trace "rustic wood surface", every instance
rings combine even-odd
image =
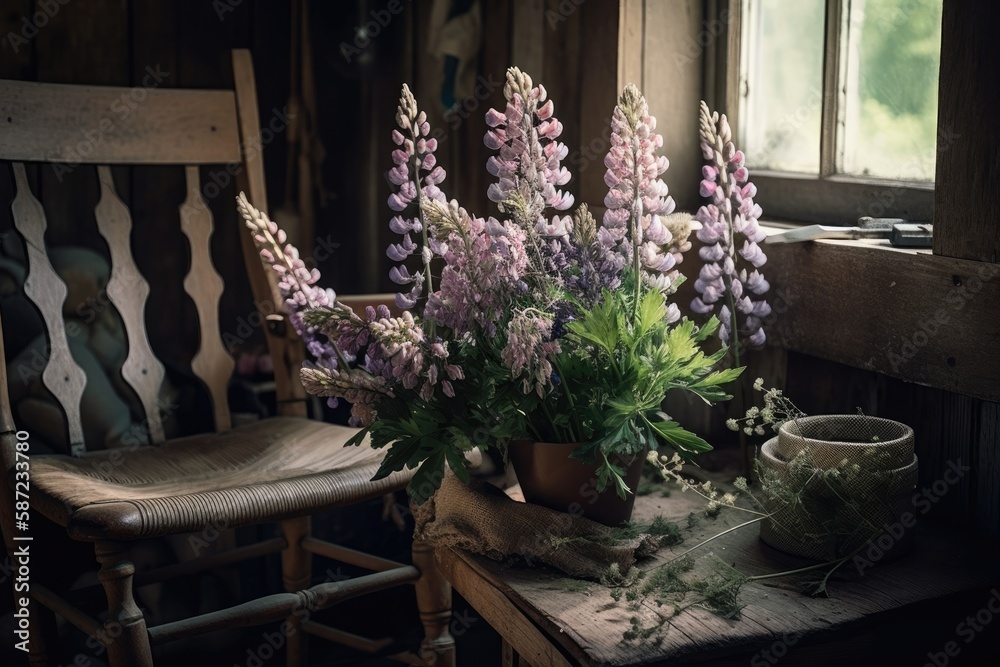
[[[200,324],[200,345],[191,363],[192,370],[208,389],[212,404],[216,430],[225,431],[232,427],[227,391],[235,363],[223,344],[219,326],[219,304],[224,288],[224,284],[213,263],[211,252],[211,238],[213,231],[213,217],[200,193],[200,180],[198,167],[188,165],[186,169],[187,197],[179,209],[181,228],[190,245],[191,261],[189,271],[183,282],[185,290],[196,305]]]
[[[513,19],[514,29],[511,35],[511,64],[518,67],[530,76],[535,84],[541,83],[545,86],[545,82],[540,79],[543,69],[546,26],[544,22],[545,0],[522,0],[513,4]]]
[[[996,130],[996,110],[1000,105],[1000,86],[995,85],[995,73],[1000,61],[995,42],[995,11],[991,3],[967,3],[960,0],[946,0],[943,5],[942,36],[938,99],[939,128],[935,182],[935,228],[934,250],[936,254],[1000,263],[1000,194],[993,181],[1000,168],[1000,139]]]
[[[650,114],[657,119],[656,131],[663,136],[663,148],[657,152],[669,158],[669,168],[662,176],[679,210],[695,212],[703,202],[698,192],[703,161],[698,132],[699,100],[703,95],[703,69],[705,50],[692,35],[711,35],[710,28],[704,25],[703,2],[688,0],[666,3],[647,0],[641,10],[643,39],[634,41],[641,45],[641,80],[626,77],[620,84],[631,81],[640,86],[648,102]],[[626,36],[622,45],[623,52],[632,40]]]
[[[844,0],[827,0],[826,5],[826,17],[823,70],[823,89],[820,156],[819,172],[824,176],[834,175],[841,168],[843,161],[838,150],[836,129],[841,118],[846,115],[841,112],[841,96],[838,89],[846,76],[842,77],[841,65],[846,62],[846,58],[841,58],[842,47],[846,49],[846,45],[841,41],[845,26],[845,18],[843,12]],[[828,94],[829,91],[838,91],[836,94]]]
[[[790,349],[907,380],[996,402],[1000,400],[1000,357],[994,351],[1000,343],[1000,321],[995,316],[1000,308],[1000,269],[994,265],[892,248],[887,241],[825,241],[767,246],[769,261],[765,272],[772,286],[771,304],[782,308],[768,332],[771,342]]]
[[[104,164],[97,167],[101,190],[101,198],[95,208],[95,216],[99,230],[107,242],[111,258],[112,272],[106,288],[107,295],[121,316],[128,342],[128,355],[121,368],[121,375],[137,394],[144,409],[149,438],[152,443],[159,443],[165,440],[158,399],[165,372],[164,366],[153,353],[146,334],[145,309],[149,293],[149,284],[138,270],[131,253],[132,220],[128,209],[117,193],[110,168]]]
[[[862,577],[850,562],[830,579],[830,598],[811,598],[800,593],[808,576],[762,580],[746,584],[739,598],[745,605],[738,620],[727,620],[696,607],[684,611],[660,631],[661,642],[624,640],[622,635],[637,612],[627,610],[625,600],[615,605],[607,588],[595,583],[568,579],[554,570],[505,564],[453,550],[440,550],[438,560],[455,587],[529,664],[596,664],[636,665],[688,659],[707,660],[765,647],[787,635],[803,639],[803,645],[818,642],[858,623],[874,625],[921,601],[982,589],[985,601],[990,587],[998,584],[997,550],[929,523],[917,525],[917,546],[909,556],[865,570]],[[713,554],[747,574],[756,575],[802,567],[810,563],[778,552],[760,543],[756,524],[736,531],[692,552],[692,556]],[[669,498],[652,495],[637,498],[633,519],[642,523],[662,514],[682,525],[690,512],[701,513],[705,502],[690,492],[681,494],[675,487]],[[729,511],[713,521],[702,516],[696,528],[684,531],[685,542],[640,565],[646,571],[675,557],[707,537],[746,520],[750,515]],[[650,601],[638,614],[648,626],[657,617]]]
[[[81,413],[81,400],[86,383],[86,375],[71,355],[62,316],[62,310],[68,288],[50,264],[45,246],[46,217],[41,204],[29,187],[23,163],[14,163],[13,167],[17,189],[17,194],[12,205],[14,223],[25,242],[29,273],[24,285],[25,294],[36,304],[45,321],[49,344],[48,360],[42,375],[44,384],[53,394],[66,414],[70,451],[74,456],[84,453],[84,442]]]
[[[95,86],[66,86],[17,81],[0,81],[0,114],[6,122],[0,124],[0,140],[9,159],[75,164],[82,162],[101,163],[189,164],[239,162],[240,156],[236,128],[225,120],[232,117],[234,98],[231,91],[153,90],[159,82],[146,73],[147,88],[138,87],[125,94],[121,89]]]

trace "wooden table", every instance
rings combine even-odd
[[[925,665],[937,654],[939,664],[1000,664],[980,661],[1000,656],[1000,551],[997,544],[984,543],[926,520],[915,527],[916,547],[909,556],[868,569],[860,576],[856,565],[847,564],[830,581],[828,598],[812,598],[803,594],[804,576],[753,581],[743,588],[740,599],[746,603],[738,620],[727,620],[698,608],[686,610],[660,631],[659,640],[627,641],[622,637],[635,613],[611,599],[609,589],[595,583],[572,580],[549,568],[506,565],[456,550],[438,549],[437,562],[447,580],[503,638],[504,664],[533,666],[693,664],[770,666],[845,664]],[[757,524],[733,532],[692,553],[711,551],[747,574],[762,574],[804,566],[807,562],[779,553],[759,541]],[[658,514],[681,520],[705,507],[696,496],[674,492],[670,497],[648,496],[638,498],[633,520],[649,521]],[[702,518],[682,544],[639,566],[645,569],[667,560],[746,516],[731,511],[715,520]],[[972,627],[958,625],[981,611],[979,624],[988,614],[996,618],[969,637]],[[652,610],[644,608],[637,613],[654,617]]]

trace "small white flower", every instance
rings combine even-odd
[[[763,378],[758,377],[755,381],[753,385],[753,389],[757,391],[763,391],[764,382]]]
[[[739,427],[736,419],[731,418],[726,420],[726,427],[730,430],[734,431],[738,431]]]
[[[764,429],[761,425],[757,425],[754,429],[755,434],[758,435],[762,435],[766,434]]]

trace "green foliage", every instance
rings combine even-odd
[[[622,634],[626,641],[643,640],[650,638],[672,619],[688,608],[697,606],[728,619],[738,618],[743,605],[739,600],[740,590],[751,579],[712,555],[698,559],[684,555],[669,561],[641,577],[609,578],[605,585],[611,584],[611,596],[615,603],[625,600],[630,611],[645,609],[654,613],[655,617],[646,625],[638,615],[631,618],[629,629]]]
[[[598,490],[612,484],[622,498],[630,491],[624,482],[621,462],[646,450],[666,446],[687,457],[712,449],[710,445],[662,412],[661,403],[668,392],[675,389],[688,391],[711,403],[731,398],[721,387],[740,376],[742,368],[719,370],[718,365],[726,353],[724,348],[710,355],[703,351],[703,344],[717,329],[718,321],[714,318],[700,328],[688,319],[674,325],[667,322],[667,304],[662,292],[647,290],[635,304],[632,290],[624,286],[619,291],[605,291],[599,304],[589,310],[583,310],[579,318],[567,324],[567,349],[554,362],[560,381],[553,413],[570,420],[570,430],[586,443],[573,454],[574,458],[598,464]],[[587,398],[573,403],[573,396]]]

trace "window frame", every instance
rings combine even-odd
[[[846,34],[848,0],[826,0],[823,61],[820,157],[819,174],[813,174],[753,169],[752,156],[748,156],[754,180],[761,192],[758,198],[768,217],[794,222],[854,226],[862,216],[898,218],[922,222],[933,222],[935,182],[922,182],[849,175],[837,171],[838,151],[837,129],[842,123],[843,96],[839,92],[842,68],[847,67],[842,37]],[[721,47],[720,60],[727,64],[720,72],[712,73],[722,81],[717,91],[723,98],[722,108],[726,109],[737,143],[741,144],[739,115],[748,85],[742,69],[743,47],[743,19],[752,0],[723,0],[717,4],[727,14],[719,16],[729,25],[729,37]],[[939,117],[938,127],[940,139],[941,121]]]

